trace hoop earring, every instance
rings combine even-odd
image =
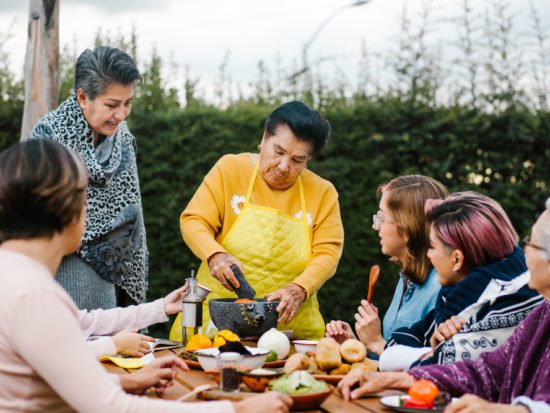
[[[260,143],[257,147],[260,152],[262,147]]]

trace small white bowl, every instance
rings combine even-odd
[[[293,333],[293,330],[285,330],[281,331],[281,332],[286,335],[289,340],[290,340]]]
[[[213,370],[217,368],[219,351],[218,347],[198,350],[197,349],[194,353],[197,357],[199,363],[204,371]],[[269,353],[269,350],[250,347],[245,348],[253,354],[251,355],[243,355],[242,358],[241,365],[248,368],[253,369],[262,367]]]
[[[301,353],[305,353],[310,351],[315,352],[317,347],[318,341],[310,340],[293,340],[292,343],[294,344],[296,352]]]
[[[203,284],[197,284],[197,294],[202,298],[200,299],[204,300],[208,297],[207,296],[213,291],[207,287],[202,285]]]

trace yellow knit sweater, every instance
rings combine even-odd
[[[234,223],[244,200],[257,155],[245,153],[237,155],[224,155],[209,172],[180,217],[180,226],[183,239],[196,256],[205,261],[216,252],[226,252],[220,244]],[[337,192],[332,184],[305,168],[301,174],[304,188],[306,208],[312,243],[312,258],[303,272],[293,282],[303,287],[309,296],[317,291],[335,272],[343,247],[343,228],[340,215]],[[262,178],[258,175],[251,197],[252,204],[274,208],[290,216],[298,216],[301,212],[300,202],[297,184],[283,191],[272,190]]]

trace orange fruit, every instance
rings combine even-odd
[[[185,348],[186,351],[192,351],[200,349],[211,348],[212,346],[212,342],[209,337],[204,334],[196,334],[196,335],[192,337]]]
[[[439,390],[435,384],[431,381],[426,379],[420,379],[414,383],[409,389],[408,393],[411,399],[417,402],[423,402],[428,404],[433,403],[434,398],[436,397],[439,392]]]
[[[227,330],[222,330],[218,332],[217,336],[219,336],[226,340],[227,341],[240,341],[240,339],[238,335],[226,329]]]
[[[213,343],[213,347],[218,348],[223,345],[225,345],[227,341],[226,340],[225,338],[219,335],[218,335],[214,338]]]

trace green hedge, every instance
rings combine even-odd
[[[363,97],[327,104],[323,112],[331,122],[333,130],[331,140],[319,159],[310,162],[310,168],[332,182],[338,188],[346,238],[343,257],[335,277],[327,282],[320,292],[320,303],[325,319],[341,319],[352,321],[357,304],[366,293],[369,269],[374,264],[381,264],[382,274],[374,300],[383,313],[394,290],[398,269],[380,254],[377,234],[371,228],[371,215],[377,211],[376,189],[381,184],[401,174],[420,173],[439,179],[453,191],[471,189],[486,193],[501,202],[520,234],[526,234],[549,194],[550,161],[550,114],[546,112],[532,112],[518,105],[500,113],[489,113],[466,107],[449,107],[422,105],[389,95],[383,98],[367,99]],[[153,110],[137,101],[129,121],[131,129],[138,141],[138,161],[150,257],[150,278],[149,299],[160,297],[179,285],[187,275],[189,266],[198,262],[182,241],[178,224],[179,216],[207,172],[222,154],[255,151],[261,137],[263,121],[273,108],[264,104],[237,102],[223,109],[197,103],[182,109],[175,105]],[[4,147],[17,139],[22,106],[18,99],[0,109],[0,147]],[[164,326],[154,330],[154,334],[166,334]]]

